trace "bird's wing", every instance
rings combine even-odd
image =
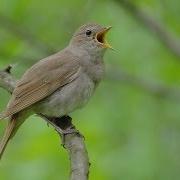
[[[71,82],[77,78],[80,70],[80,66],[77,60],[75,60],[73,56],[69,54],[69,55],[65,54],[67,55],[59,54],[61,55],[55,55],[40,61],[40,62],[31,67],[23,76],[19,82],[18,82],[16,87],[9,102],[6,110],[4,114],[4,117],[8,117],[30,106],[43,99],[51,94],[59,88]]]

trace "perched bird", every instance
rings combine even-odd
[[[41,60],[35,64],[25,72],[21,79],[18,82],[13,92],[10,100],[5,111],[0,119],[10,118],[3,137],[0,144],[0,159],[9,140],[13,137],[19,127],[27,117],[33,114],[41,114],[47,117],[61,117],[68,114],[76,109],[85,105],[88,101],[99,83],[103,77],[104,73],[104,67],[103,56],[107,48],[112,48],[105,39],[105,36],[111,27],[103,27],[97,24],[91,23],[82,26],[75,32],[68,46],[59,52]]]

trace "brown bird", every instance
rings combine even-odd
[[[59,52],[41,60],[28,69],[17,84],[15,89],[5,111],[0,119],[9,118],[9,121],[3,137],[0,144],[0,158],[1,158],[9,140],[13,137],[19,127],[27,117],[33,114],[41,114],[48,117],[61,117],[68,114],[76,109],[85,105],[92,95],[98,84],[103,77],[104,73],[104,69],[103,56],[106,49],[111,47],[105,39],[105,35],[111,27],[103,27],[97,24],[91,23],[82,26],[75,32],[68,46]]]

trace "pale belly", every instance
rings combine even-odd
[[[35,113],[41,113],[47,116],[56,117],[60,117],[64,115],[68,115],[71,112],[78,108],[80,108],[84,106],[88,101],[94,92],[95,86],[94,82],[85,74],[82,74],[81,76],[69,84],[61,88],[56,91],[51,95],[34,106],[33,110],[34,108]]]

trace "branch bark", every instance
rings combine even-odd
[[[69,156],[71,166],[70,175],[70,179],[73,180],[86,180],[88,179],[90,163],[89,162],[88,153],[85,145],[84,138],[77,130],[73,124],[72,125],[71,119],[69,116],[65,116],[60,118],[51,119],[53,118],[46,118],[41,116],[45,121],[53,126],[60,136],[64,147],[67,151]],[[0,87],[6,90],[10,93],[12,93],[15,87],[16,83],[16,81],[14,77],[10,74],[11,68],[11,66],[9,66],[5,69],[0,71]],[[66,132],[71,129],[71,133],[63,133],[61,132]]]

